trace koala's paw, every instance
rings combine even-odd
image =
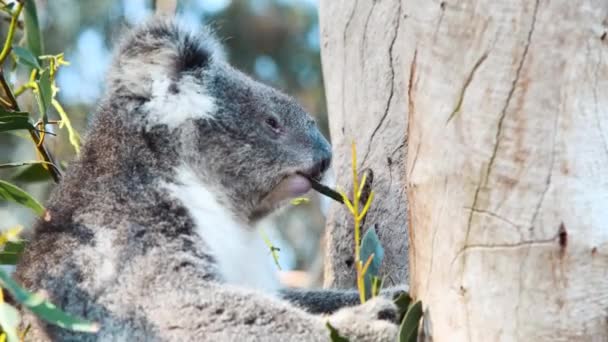
[[[329,317],[329,322],[337,329],[340,334],[353,340],[362,341],[395,341],[398,331],[397,321],[398,317],[398,311],[396,306],[392,300],[382,297],[376,297],[367,301],[361,305],[341,309]]]

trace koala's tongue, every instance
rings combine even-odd
[[[309,180],[305,177],[298,174],[296,174],[289,177],[282,181],[282,184],[289,197],[296,197],[301,196],[308,192],[311,188],[311,184]]]

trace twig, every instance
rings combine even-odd
[[[306,176],[309,180],[311,183],[313,189],[322,194],[338,202],[343,204],[344,202],[342,196],[336,191],[329,187],[325,185],[324,185],[311,177]]]
[[[47,169],[56,183],[60,181],[61,177],[61,173],[55,164],[54,159],[51,153],[46,149],[45,145],[41,143],[42,139],[37,129],[29,129],[30,135],[35,144],[37,150],[40,156],[44,161],[48,163],[48,168]],[[3,70],[0,69],[0,85],[3,89],[9,99],[10,103],[10,109],[17,111],[20,111],[19,106],[6,80],[4,75]]]
[[[12,41],[16,27],[18,22],[18,18],[23,8],[23,2],[18,0],[15,11],[12,16],[7,37],[1,52],[0,53],[0,65],[2,65],[12,48]]]

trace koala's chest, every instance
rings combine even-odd
[[[217,222],[210,226],[204,224],[197,227],[198,232],[205,242],[218,265],[222,278],[228,283],[257,289],[267,292],[276,292],[280,287],[277,274],[277,270],[268,252],[268,248],[257,231],[238,226],[231,222]]]

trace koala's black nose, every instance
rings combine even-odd
[[[331,158],[332,156],[329,148],[324,148],[320,151],[319,151],[314,163],[311,176],[315,179],[320,179],[325,171],[328,169],[331,163]]]

